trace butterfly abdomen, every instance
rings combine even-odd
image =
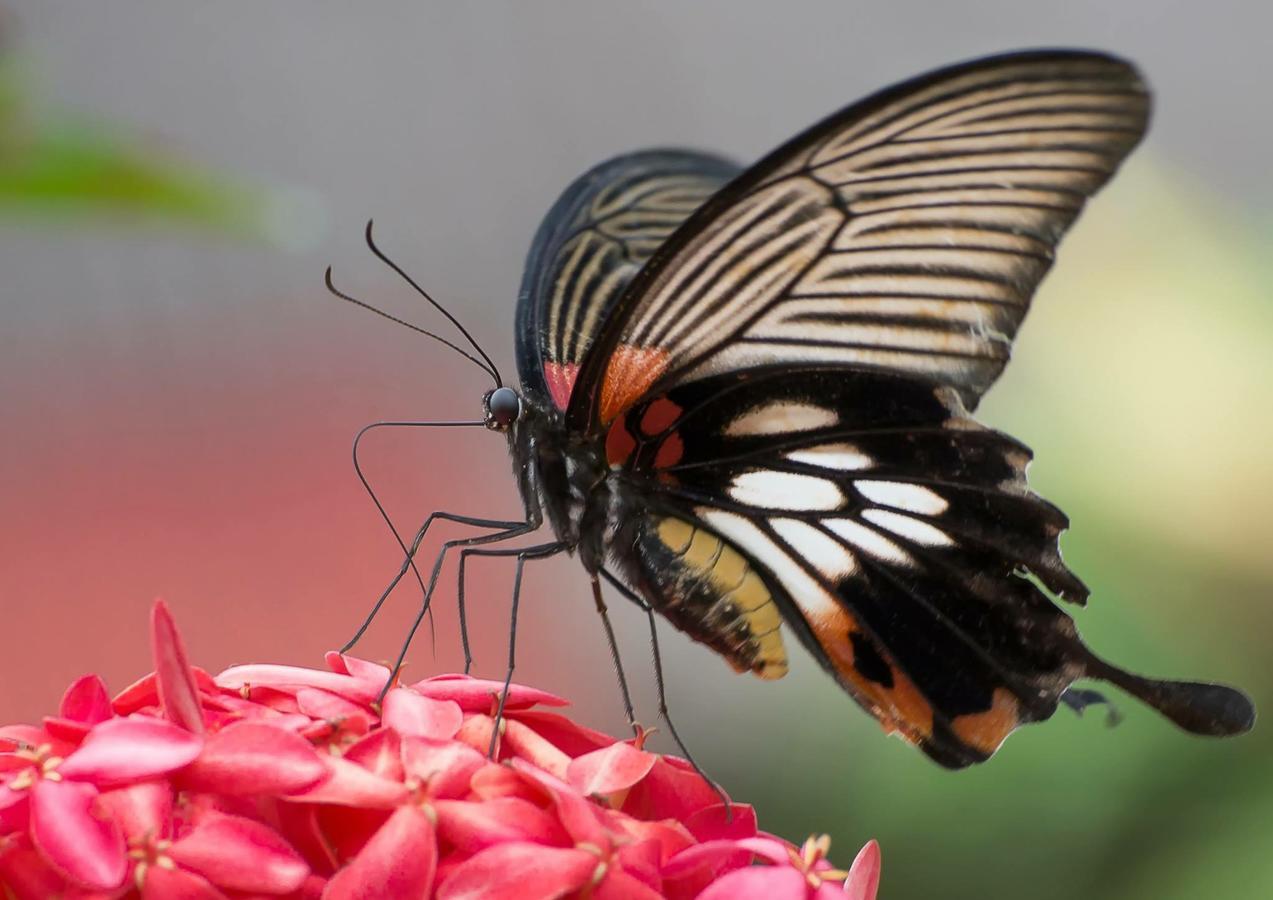
[[[617,556],[628,577],[647,598],[653,598],[660,613],[690,637],[715,649],[738,671],[750,671],[767,680],[781,677],[787,672],[787,656],[781,634],[782,617],[773,592],[760,572],[734,547],[710,531],[676,516],[638,515],[623,529],[629,532],[614,543],[632,550]]]

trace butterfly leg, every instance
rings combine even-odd
[[[415,556],[432,523],[437,520],[449,521],[474,527],[500,529],[497,535],[487,535],[498,540],[500,534],[511,538],[525,532],[521,530],[527,523],[515,521],[479,518],[459,515],[443,511],[435,511],[429,515],[414,536],[409,549],[403,544],[405,558],[400,569],[382,592],[352,638],[341,649],[342,653],[349,651],[364,634],[390,594],[409,570],[415,569],[422,593],[426,598],[429,593],[415,564]]]
[[[441,512],[431,514],[414,538],[410,551],[362,469],[359,454],[363,438],[372,431],[379,428],[400,427],[427,428],[431,427],[480,426],[482,422],[457,423],[451,422],[373,422],[361,428],[355,437],[352,448],[352,461],[355,472],[364,490],[372,501],[405,556],[403,569],[377,601],[353,637],[342,647],[341,652],[349,651],[363,635],[379,611],[388,595],[409,568],[413,571],[423,593],[425,589],[423,579],[414,561],[414,555],[428,528],[434,519],[441,518],[477,527],[510,528],[521,523],[500,520],[478,519]]]
[[[637,722],[614,631],[608,615],[608,611],[602,595],[600,582],[595,572],[591,577],[591,584],[596,608],[602,620],[620,689],[628,723],[639,736],[640,728]]]
[[[609,571],[603,568],[600,573],[619,593],[637,605],[646,613],[650,628],[651,648],[654,666],[657,698],[660,719],[667,727],[677,747],[696,773],[717,793],[725,807],[727,816],[732,818],[731,801],[722,788],[710,778],[696,761],[677,731],[671,718],[667,703],[664,676],[658,640],[654,608]]]
[[[532,515],[527,522],[515,523],[513,527],[490,534],[450,540],[443,543],[436,557],[420,607],[396,658],[390,677],[380,695],[381,700],[393,683],[402,667],[406,654],[422,621],[431,608],[431,603],[447,553],[453,548],[480,544],[495,543],[518,537],[537,530],[541,523],[537,515]],[[405,573],[405,566],[382,596],[382,600]],[[418,548],[418,540],[412,545],[411,554],[415,553]],[[513,551],[500,555],[511,555]]]
[[[510,616],[508,665],[495,716],[488,756],[494,760],[502,725],[504,710],[515,666],[516,630],[522,578],[526,561],[551,557],[567,549],[564,543],[558,541],[529,547],[513,548],[467,548],[461,551],[461,561],[468,555],[491,557],[516,557],[516,564],[513,587]]]

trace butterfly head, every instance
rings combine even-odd
[[[484,398],[484,420],[487,428],[495,431],[506,432],[520,417],[522,409],[522,401],[517,392],[510,387],[502,386],[487,393]]]

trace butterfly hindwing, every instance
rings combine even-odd
[[[753,166],[697,211],[650,260],[618,301],[583,366],[569,412],[571,428],[597,431],[649,391],[759,365],[840,365],[905,373],[958,390],[970,409],[1001,371],[1034,290],[1049,267],[1058,241],[1092,194],[1107,180],[1145,132],[1150,98],[1136,70],[1121,60],[1096,54],[1046,51],[987,59],[921,77],[862,101],[816,125]]]
[[[654,539],[668,509],[694,521],[702,550],[715,541],[752,564],[792,630],[865,708],[946,765],[964,765],[986,758],[1018,723],[1049,717],[1064,689],[1083,672],[1084,652],[1070,620],[1027,575],[1079,602],[1087,591],[1060,559],[1056,540],[1067,522],[1060,512],[1027,489],[1023,474],[1030,453],[1020,444],[967,418],[956,395],[911,379],[866,371],[856,373],[816,370],[722,375],[681,387],[634,407],[612,423],[607,441],[611,463],[632,473],[636,507],[652,511],[636,544],[645,560],[644,586],[664,611],[688,604],[685,578],[664,577],[677,541]],[[694,589],[708,596],[709,578]],[[735,652],[735,666],[751,667]]]
[[[523,385],[564,411],[579,367],[608,309],[612,307],[641,266],[678,226],[737,172],[737,167],[715,156],[679,150],[652,150],[625,155],[600,164],[576,180],[555,203],[538,230],[529,253],[518,306],[517,355]]]

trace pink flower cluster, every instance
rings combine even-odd
[[[328,654],[329,671],[270,665],[237,666],[213,677],[187,663],[182,643],[165,605],[157,602],[151,619],[156,671],[111,699],[99,677],[87,675],[68,688],[58,713],[37,726],[0,726],[0,896],[20,898],[215,898],[244,897],[534,900],[538,898],[645,898],[874,900],[879,872],[878,847],[869,842],[846,873],[830,866],[827,838],[809,839],[801,849],[758,831],[753,809],[740,803],[726,809],[717,794],[682,760],[643,750],[642,740],[616,741],[542,708],[565,705],[555,696],[519,685],[511,687],[495,760],[488,758],[500,683],[445,675],[394,688],[377,704],[387,669],[352,657]]]

